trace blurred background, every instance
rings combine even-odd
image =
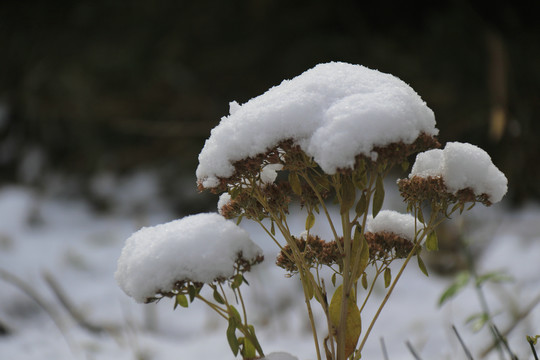
[[[434,304],[458,271],[475,266],[482,271],[502,270],[514,276],[516,281],[489,290],[487,297],[494,311],[503,310],[497,320],[503,331],[514,329],[510,342],[525,357],[531,354],[523,336],[538,334],[540,289],[540,206],[540,24],[530,2],[493,0],[487,5],[462,0],[406,2],[243,0],[23,1],[3,0],[0,4],[0,359],[171,359],[171,352],[183,358],[220,359],[230,351],[223,335],[225,325],[199,308],[173,315],[171,302],[143,306],[132,301],[117,287],[113,276],[125,239],[142,226],[159,224],[192,213],[216,210],[216,195],[197,192],[195,173],[199,153],[214,126],[228,113],[231,100],[242,103],[322,62],[344,61],[388,72],[410,84],[435,112],[442,144],[448,141],[470,142],[484,148],[510,181],[504,206],[494,206],[485,212],[475,207],[467,221],[458,219],[439,231],[439,255],[425,256],[432,275],[428,280],[412,268],[374,334],[366,353],[369,358],[381,357],[377,340],[384,336],[392,359],[411,359],[403,344],[407,337],[428,358],[453,359],[463,351],[448,329],[455,323],[478,352],[490,341],[490,333],[466,332],[465,318],[480,307],[472,289],[439,310]],[[274,265],[275,248],[256,227],[241,223],[268,254],[267,259],[253,275],[250,299],[267,351],[287,350],[304,358],[315,358],[299,286]],[[464,261],[462,246],[471,240],[475,265]],[[386,203],[395,208],[402,203],[396,192],[387,192]],[[295,226],[302,232],[305,220],[293,216]],[[375,296],[385,296],[382,286]]]
[[[492,1],[488,7],[463,1],[426,2],[283,1],[279,0],[235,1],[210,0],[188,1],[3,1],[0,10],[0,182],[4,184],[25,184],[40,192],[83,197],[99,211],[112,207],[119,188],[135,185],[147,190],[145,174],[157,174],[154,195],[162,198],[179,216],[215,208],[214,196],[196,194],[194,173],[198,154],[211,130],[228,111],[229,101],[245,102],[285,79],[291,78],[321,62],[342,61],[363,65],[396,75],[414,88],[435,112],[441,141],[462,141],[474,143],[489,151],[496,165],[509,177],[511,202],[517,204],[540,197],[540,168],[536,165],[540,149],[540,34],[536,14],[520,2]],[[141,185],[126,184],[127,179],[137,178]]]

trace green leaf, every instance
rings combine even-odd
[[[341,194],[341,214],[346,213],[352,208],[356,199],[356,190],[354,185],[350,176],[342,176],[342,180],[341,185],[342,185]]]
[[[275,236],[276,232],[275,231],[275,227],[273,219],[271,222],[271,226],[270,231],[273,236]]]
[[[252,335],[254,342],[253,344],[258,352],[262,355],[263,353],[262,347],[261,347],[257,337],[255,333],[255,330],[253,325],[248,325],[248,329],[250,334]]]
[[[506,282],[510,282],[514,280],[511,276],[500,271],[495,271],[493,272],[487,273],[477,277],[476,282],[476,286],[480,286],[487,282],[500,283]]]
[[[536,345],[538,340],[540,337],[540,335],[537,335],[533,337],[534,336],[528,336],[527,334],[526,338],[528,342],[534,345]]]
[[[235,200],[240,193],[241,189],[240,187],[235,187],[229,191],[230,197],[231,195],[231,200]]]
[[[333,285],[334,287],[336,283],[336,273],[333,273],[331,277],[331,281]]]
[[[369,263],[369,246],[366,239],[360,232],[357,227],[355,233],[355,237],[360,236],[359,242],[355,240],[355,244],[358,243],[360,244],[360,255],[357,273],[354,276],[355,279],[358,279],[365,271]],[[353,257],[356,258],[356,255]],[[352,253],[355,254],[357,253]]]
[[[226,334],[229,345],[232,351],[235,356],[238,354],[239,348],[239,342],[236,336],[236,325],[232,319],[233,318],[230,318],[228,327],[226,331]]]
[[[245,337],[242,337],[241,340],[243,344],[242,348],[241,353],[244,359],[254,359],[256,355],[256,351],[255,347],[249,339]]]
[[[294,193],[301,197],[302,194],[302,189],[301,185],[300,180],[297,173],[295,172],[290,172],[288,178],[289,182]]]
[[[226,303],[224,301],[224,300],[220,294],[218,293],[217,288],[214,288],[213,295],[213,297],[217,303],[222,304]]]
[[[376,216],[381,209],[384,201],[385,194],[382,176],[378,175],[376,182],[375,193],[374,191],[373,202],[373,207],[372,209],[373,217],[377,217]]]
[[[185,308],[189,307],[188,306],[188,300],[185,294],[184,294],[181,293],[176,295],[175,304],[175,308],[177,304]]]
[[[384,276],[385,288],[388,288],[390,286],[392,278],[391,273],[391,269],[387,267],[384,272]]]
[[[367,275],[365,271],[362,276],[361,282],[362,286],[366,291],[368,287],[368,284]]]
[[[403,171],[407,171],[408,169],[410,164],[409,163],[406,159],[405,161],[401,163],[401,167]]]
[[[367,198],[364,192],[362,192],[362,194],[356,206],[355,211],[358,217],[360,217],[366,212],[368,204],[367,203]]]
[[[200,292],[203,286],[197,287],[193,285],[189,285],[188,288],[188,293],[190,301],[191,303]]]
[[[240,225],[241,222],[244,216],[244,214],[241,214],[238,218],[236,222],[236,225]]]
[[[423,215],[423,212],[421,208],[422,207],[418,207],[417,212],[417,217],[419,221],[423,224],[425,223]]]
[[[232,305],[229,305],[229,318],[234,320],[235,322],[235,324],[241,324],[242,322],[241,317],[239,313],[236,308]]]
[[[455,281],[445,290],[439,299],[438,305],[441,306],[460,292],[468,283],[470,279],[470,274],[467,270],[459,273],[456,277]]]
[[[232,289],[236,289],[241,286],[242,282],[243,284],[243,279],[244,279],[242,274],[237,274],[234,278],[232,283],[231,286]]]
[[[315,221],[315,217],[313,213],[311,212],[307,215],[305,227],[306,230],[310,230],[314,225]]]
[[[307,280],[305,283],[306,290],[307,292],[307,296],[310,301],[312,299],[314,295],[314,291],[313,284],[311,280],[312,279],[307,279]],[[309,273],[308,276],[310,276]]]
[[[353,293],[351,293],[347,302],[347,307],[345,331],[345,358],[348,358],[353,353],[361,333],[361,316]],[[339,329],[341,317],[342,293],[343,288],[341,284],[336,290],[331,300],[329,307],[329,315],[331,322],[336,329]]]
[[[425,245],[426,245],[426,249],[429,251],[434,251],[439,249],[438,246],[438,240],[437,235],[435,231],[432,231],[432,232],[428,234]]]
[[[417,255],[418,265],[420,270],[427,276],[429,276],[426,266],[420,256],[421,255]]]
[[[471,329],[475,332],[476,332],[480,331],[489,320],[489,315],[485,313],[477,313],[479,314],[474,314],[470,316],[465,320],[466,324],[471,324]]]

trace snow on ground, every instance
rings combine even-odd
[[[18,187],[7,187],[0,190],[0,322],[9,328],[11,334],[0,337],[0,359],[116,359],[234,359],[225,337],[226,324],[202,304],[193,303],[189,309],[178,308],[173,312],[173,302],[166,298],[157,304],[139,305],[123,293],[114,280],[114,272],[125,240],[138,228],[174,220],[167,211],[155,212],[143,219],[121,214],[102,216],[94,214],[81,201],[52,199],[35,195],[32,191]],[[423,359],[466,359],[451,328],[454,323],[470,349],[476,353],[489,343],[489,333],[484,330],[475,335],[465,324],[465,318],[480,311],[475,292],[469,289],[439,309],[436,304],[439,296],[452,280],[433,274],[427,279],[412,263],[407,270],[374,329],[365,349],[364,359],[383,359],[379,340],[383,337],[391,360],[414,359],[404,344],[408,339]],[[540,206],[533,205],[518,211],[504,211],[501,205],[486,210],[478,206],[469,217],[477,220],[465,222],[471,236],[486,248],[479,262],[480,271],[505,270],[516,279],[513,283],[499,286],[487,286],[485,290],[493,313],[503,309],[521,311],[540,294]],[[285,278],[282,270],[273,265],[276,248],[255,225],[244,220],[241,225],[265,252],[266,260],[247,275],[250,286],[243,291],[247,295],[250,321],[255,323],[262,347],[267,353],[285,351],[303,360],[316,359],[297,278]],[[521,359],[532,358],[524,335],[540,334],[540,305],[510,334],[510,345]],[[102,333],[94,333],[77,324],[58,300],[46,281],[46,273],[50,275],[73,305],[88,321],[105,329]],[[48,313],[38,306],[31,297],[10,281],[6,281],[5,271],[15,276],[32,289],[49,308]],[[364,330],[383,293],[382,285],[364,311]],[[495,320],[502,330],[509,324],[509,310],[496,316]],[[300,235],[305,222],[297,217],[291,223]],[[313,230],[323,233],[322,221],[317,221]],[[61,325],[62,332],[51,318],[51,313]],[[490,358],[499,359],[494,353]]]

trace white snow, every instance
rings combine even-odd
[[[170,222],[152,227],[146,227],[136,232],[128,238],[118,261],[118,268],[115,275],[116,280],[125,293],[132,297],[138,302],[143,302],[147,299],[155,296],[158,291],[171,291],[175,282],[185,280],[204,283],[210,283],[219,278],[228,278],[234,276],[234,265],[240,254],[246,261],[251,261],[262,254],[262,250],[250,240],[248,233],[230,221],[215,213],[205,213],[190,216]]]
[[[355,156],[361,154],[374,158],[373,147],[401,141],[412,143],[422,131],[433,136],[437,134],[433,112],[413,89],[397,77],[361,66],[338,62],[332,62],[318,65],[291,80],[285,80],[279,85],[241,105],[235,102],[230,103],[230,114],[222,118],[220,124],[212,130],[199,156],[199,165],[196,172],[198,180],[205,187],[210,188],[219,185],[218,177],[229,178],[234,172],[233,162],[265,152],[284,140],[292,139],[328,173],[335,173],[338,168],[351,168],[354,164]]]
[[[443,150],[437,149],[431,150],[418,154],[415,162],[410,173],[409,178],[416,176],[422,177],[435,176],[441,176],[450,192],[455,193],[461,189],[470,188],[479,195],[484,193],[488,195],[491,202],[495,203],[500,201],[507,191],[507,180],[504,174],[493,164],[489,154],[482,149],[470,143],[448,142]]]
[[[228,204],[231,200],[231,195],[228,193],[226,192],[221,194],[218,201],[217,208],[219,213],[222,214],[222,208]]]
[[[0,358],[23,360],[47,359],[64,360],[94,359],[107,360],[125,360],[137,358],[164,360],[174,357],[182,359],[234,359],[225,336],[226,323],[202,303],[195,301],[187,309],[179,308],[173,311],[173,302],[167,299],[156,304],[139,305],[124,294],[113,279],[117,260],[126,239],[140,224],[136,218],[123,212],[104,215],[94,214],[77,199],[64,200],[47,196],[38,197],[25,187],[2,187],[0,194],[0,268],[8,270],[28,284],[60,315],[72,344],[73,352],[45,311],[37,307],[29,296],[12,284],[0,279],[0,321],[14,331],[9,335],[0,337]],[[367,341],[362,358],[371,359],[383,358],[379,339],[384,338],[390,360],[409,360],[413,358],[404,342],[410,340],[422,359],[464,359],[463,351],[450,327],[455,324],[475,359],[491,339],[489,329],[474,334],[464,322],[469,316],[481,311],[475,291],[470,288],[439,309],[436,305],[438,298],[451,282],[450,277],[440,277],[433,271],[427,279],[413,264],[409,264]],[[490,309],[496,314],[495,321],[502,331],[513,324],[513,314],[527,308],[540,289],[540,263],[537,259],[540,249],[540,207],[536,203],[524,208],[510,210],[498,205],[488,208],[476,207],[467,213],[464,233],[484,249],[477,261],[479,274],[495,270],[505,270],[515,278],[514,282],[484,286]],[[245,276],[251,285],[243,290],[250,322],[254,324],[264,353],[287,351],[302,360],[316,359],[302,291],[297,277],[285,278],[283,270],[274,265],[275,246],[257,224],[244,220],[241,225],[264,250],[268,259]],[[74,305],[86,319],[99,325],[108,324],[119,328],[117,333],[92,333],[75,322],[44,282],[42,274],[45,269],[54,276]],[[532,358],[525,336],[540,333],[540,304],[507,336],[510,345],[520,359]],[[366,328],[385,294],[382,282],[375,289],[362,314]],[[305,218],[295,210],[288,219],[293,233],[299,234],[305,229]],[[164,209],[150,213],[145,225],[158,224],[174,218]],[[41,227],[32,227],[25,221],[35,204],[44,217]],[[400,196],[388,188],[385,199],[400,201]],[[314,228],[320,227],[324,239],[332,235],[324,232],[323,221],[318,220]],[[316,312],[316,319],[324,330],[324,317]],[[501,358],[493,352],[485,359],[494,360]],[[321,342],[326,333],[320,330]],[[204,295],[212,298],[211,290]],[[318,305],[313,301],[314,312]]]
[[[277,171],[279,171],[283,168],[283,164],[270,164],[265,166],[262,170],[260,175],[262,184],[272,184],[275,180],[277,177]]]
[[[422,226],[421,222],[416,221],[416,230],[415,227],[415,218],[409,214],[404,214],[391,210],[381,210],[375,218],[369,216],[366,226],[366,230],[373,233],[382,232],[390,232],[409,240],[413,241],[415,238],[416,231],[420,230]]]
[[[267,355],[263,358],[260,360],[298,360],[298,358],[287,353],[283,352],[275,352]]]

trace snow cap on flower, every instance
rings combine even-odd
[[[409,180],[415,177],[423,178],[434,177],[440,177],[443,181],[449,193],[456,195],[461,190],[470,189],[477,195],[486,194],[490,203],[495,203],[500,201],[507,191],[507,179],[503,173],[493,164],[489,155],[483,149],[468,143],[448,142],[443,150],[437,149],[431,150],[418,154],[409,176]]]
[[[124,292],[139,302],[145,302],[159,294],[171,292],[177,282],[188,281],[196,283],[210,283],[233,277],[235,273],[235,267],[239,263],[252,265],[262,261],[262,249],[250,240],[248,233],[230,221],[215,213],[204,213],[190,216],[164,224],[140,229],[127,239],[119,259],[115,279]]]
[[[357,156],[362,155],[375,160],[378,154],[373,149],[395,143],[411,144],[422,135],[434,136],[438,133],[432,111],[411,87],[396,77],[358,65],[336,62],[318,65],[291,80],[287,80],[241,105],[235,102],[230,103],[230,114],[222,118],[220,124],[213,129],[199,156],[199,165],[196,172],[199,185],[204,188],[217,188],[220,184],[220,179],[228,179],[235,174],[235,163],[264,154],[286,140],[290,140],[319,164],[323,171],[331,175],[341,169],[349,169],[355,166]]]
[[[366,228],[366,232],[377,233],[385,232],[392,233],[410,241],[415,240],[416,231],[422,228],[422,224],[409,214],[404,214],[391,210],[383,210],[379,212],[375,218],[369,216]]]
[[[224,207],[230,203],[232,199],[230,194],[226,192],[221,194],[218,200],[217,208],[220,215],[224,215],[223,212]]]

